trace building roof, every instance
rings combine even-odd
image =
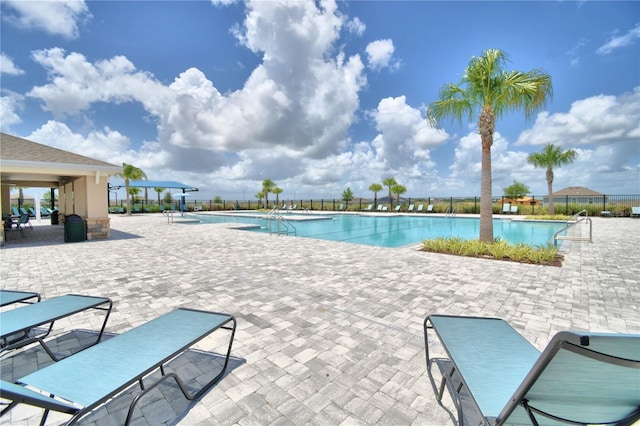
[[[122,167],[31,141],[4,133],[0,133],[0,179],[3,184],[10,184],[27,187],[55,187],[61,182],[70,181],[82,176],[110,176],[121,172]]]
[[[553,193],[553,196],[601,196],[605,194],[603,194],[585,187],[574,187],[567,187]]]

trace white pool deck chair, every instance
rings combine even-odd
[[[502,212],[503,214],[507,214],[511,213],[511,207],[510,203],[504,203],[503,206]]]
[[[640,217],[640,206],[633,206],[632,209],[631,213],[631,217]]]

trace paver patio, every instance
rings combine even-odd
[[[422,322],[429,313],[495,316],[503,318],[541,350],[557,331],[568,329],[640,334],[640,220],[627,218],[593,218],[593,243],[577,242],[565,243],[566,258],[562,267],[549,267],[417,252],[416,246],[392,249],[233,230],[224,224],[168,224],[165,216],[154,214],[130,217],[111,215],[112,239],[63,244],[62,227],[36,223],[33,230],[11,234],[0,252],[0,288],[41,292],[44,299],[70,293],[111,297],[115,303],[106,331],[118,334],[182,305],[234,314],[239,322],[232,354],[245,360],[174,423],[185,425],[300,425],[437,425],[452,424],[449,415],[437,403],[426,372]],[[12,415],[11,422],[34,421],[38,411],[23,407]],[[69,324],[69,328],[96,328],[100,318],[88,318],[85,324]]]

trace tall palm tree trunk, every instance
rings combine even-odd
[[[555,213],[553,201],[553,194],[552,185],[554,176],[553,171],[551,167],[550,166],[547,170],[546,174],[546,178],[548,185],[549,207],[549,213],[550,215],[554,215]]]
[[[130,190],[129,183],[129,179],[125,179],[126,200],[126,208],[127,210],[126,214],[127,216],[131,216],[131,208],[130,197],[129,188]]]
[[[493,142],[493,136],[495,125],[495,116],[491,110],[483,109],[479,117],[479,124],[478,126],[482,144],[481,163],[481,192],[480,215],[480,233],[479,240],[484,242],[491,243],[494,241],[493,229],[492,190],[492,168],[491,149]]]
[[[487,144],[483,139],[482,144],[481,167],[481,192],[480,215],[480,233],[479,240],[481,241],[490,243],[494,241],[493,228],[493,220],[492,216],[493,212],[492,207],[492,179],[491,172],[492,168],[491,161],[491,153],[490,144]]]

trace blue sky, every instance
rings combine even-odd
[[[254,199],[262,180],[268,177],[284,190],[280,198],[337,198],[349,186],[356,196],[370,197],[369,185],[391,176],[406,187],[409,197],[474,196],[480,193],[480,141],[474,121],[462,125],[444,121],[440,130],[428,127],[424,111],[445,83],[457,83],[471,58],[490,48],[500,48],[510,56],[509,70],[544,69],[553,79],[554,96],[545,108],[528,122],[520,112],[498,119],[493,149],[493,194],[498,197],[515,180],[527,184],[535,195],[546,195],[545,171],[527,164],[527,156],[550,143],[577,150],[578,160],[555,171],[554,189],[580,185],[608,194],[640,193],[640,2],[609,2],[362,1],[174,1],[3,1],[1,5],[1,92],[0,127],[4,132],[117,164],[130,163],[142,168],[152,180],[177,180],[200,188],[202,198]]]

